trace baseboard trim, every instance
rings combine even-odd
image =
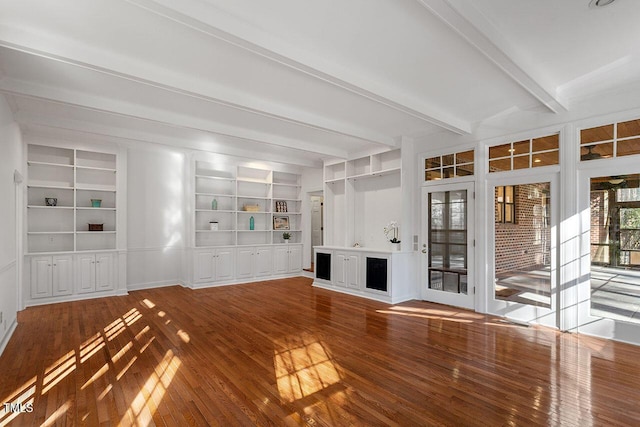
[[[229,281],[219,282],[196,283],[186,284],[182,284],[182,286],[192,289],[201,289],[215,287],[236,285],[276,280],[297,277],[304,277],[301,272],[289,273],[291,274],[273,276],[255,277],[244,279],[237,279]]]
[[[65,296],[57,297],[51,297],[39,299],[32,299],[25,301],[25,308],[28,307],[44,305],[56,303],[61,303],[79,301],[91,299],[108,297],[119,296],[121,295],[119,291],[114,290],[112,291],[107,291],[91,293],[81,294],[77,294]]]
[[[150,282],[134,284],[128,284],[126,288],[130,291],[133,291],[149,289],[173,286],[181,286],[182,282],[179,280],[168,280],[166,281],[162,281]]]
[[[407,295],[398,297],[394,297],[386,295],[380,295],[373,293],[365,292],[360,290],[356,290],[344,288],[340,288],[335,286],[323,283],[317,281],[313,281],[313,286],[319,288],[340,293],[372,300],[385,303],[392,304],[396,304],[404,302],[415,299],[415,296]]]
[[[10,326],[8,330],[0,342],[0,356],[1,356],[17,327],[17,320],[15,317],[12,321]]]

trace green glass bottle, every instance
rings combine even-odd
[[[255,228],[255,221],[253,216],[251,216],[249,220],[249,228],[250,230],[254,230]]]
[[[212,210],[217,210],[218,206],[218,203],[216,199],[214,198],[212,202]]]

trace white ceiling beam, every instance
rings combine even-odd
[[[508,40],[482,15],[470,1],[460,0],[416,0],[422,5],[460,35],[469,43],[506,73],[512,79],[554,113],[559,113],[567,110],[565,103],[558,95],[555,87],[542,76],[536,73],[536,64],[530,64],[519,55]]]
[[[169,125],[174,127],[208,132],[220,136],[228,136],[269,145],[315,153],[321,156],[346,158],[348,154],[346,150],[260,132],[207,120],[200,119],[164,110],[86,94],[62,89],[49,87],[7,78],[1,78],[0,83],[0,92],[11,94],[17,96],[25,96],[59,103],[131,118]]]
[[[168,136],[165,134],[126,129],[115,128],[111,126],[83,121],[19,111],[14,118],[20,125],[25,126],[30,130],[35,127],[43,129],[41,136],[51,138],[59,134],[67,138],[81,138],[86,141],[85,135],[89,135],[94,140],[123,143],[134,145],[138,143],[146,143],[157,144],[169,147],[203,151],[251,159],[256,159],[256,150],[240,147],[244,141],[238,138],[230,137],[216,137],[214,142],[204,138],[200,140],[185,139]],[[309,158],[308,154],[297,153],[290,149],[282,149],[280,153],[268,151],[260,154],[260,159],[267,161],[299,166],[316,168],[322,166],[322,160]]]
[[[247,112],[317,130],[346,136],[390,147],[395,147],[393,138],[368,129],[364,129],[352,124],[334,120],[304,111],[297,108],[256,97],[210,81],[183,74],[173,73],[168,70],[113,52],[102,51],[79,40],[71,40],[50,35],[44,36],[25,28],[19,28],[0,24],[0,46],[76,66],[199,99]]]
[[[346,90],[429,123],[459,134],[471,134],[471,124],[467,121],[446,112],[412,96],[401,93],[394,89],[367,78],[361,74],[340,65],[332,63],[312,52],[298,48],[287,42],[276,38],[262,30],[249,25],[203,1],[182,0],[178,3],[173,0],[124,0],[157,14],[254,53],[301,72],[332,84]],[[395,141],[386,141],[387,145],[394,146]]]

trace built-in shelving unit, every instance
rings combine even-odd
[[[285,231],[291,233],[290,243],[301,243],[302,238],[301,225],[301,178],[299,174],[242,166],[238,166],[225,168],[205,161],[195,160],[195,198],[194,215],[195,247],[251,246],[284,243],[282,235]],[[287,223],[288,229],[277,228]]]
[[[68,252],[106,250],[116,250],[116,154],[31,144],[27,148],[28,181],[27,186],[27,226],[26,249],[28,254],[51,252]],[[89,231],[89,224],[102,224],[102,231]],[[98,208],[93,200],[101,200]]]
[[[402,212],[401,177],[401,150],[398,149],[346,161],[342,161],[325,164],[324,169],[325,225],[325,245],[350,247],[357,243],[362,246],[377,249],[387,249],[387,244],[382,230],[389,221],[399,221]]]

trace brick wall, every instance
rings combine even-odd
[[[608,239],[608,232],[606,227],[608,212],[608,196],[607,191],[590,191],[590,220],[591,224],[590,239],[590,243],[606,243]],[[609,256],[608,251],[608,247],[591,245],[591,260],[597,262],[608,262]]]
[[[495,254],[496,274],[502,274],[511,271],[536,269],[549,264],[550,242],[550,229],[549,224],[550,218],[545,218],[545,199],[550,187],[548,183],[516,185],[516,224],[495,223]],[[547,214],[551,213],[547,206]],[[496,192],[494,200],[498,197]],[[497,212],[497,202],[495,208]]]

